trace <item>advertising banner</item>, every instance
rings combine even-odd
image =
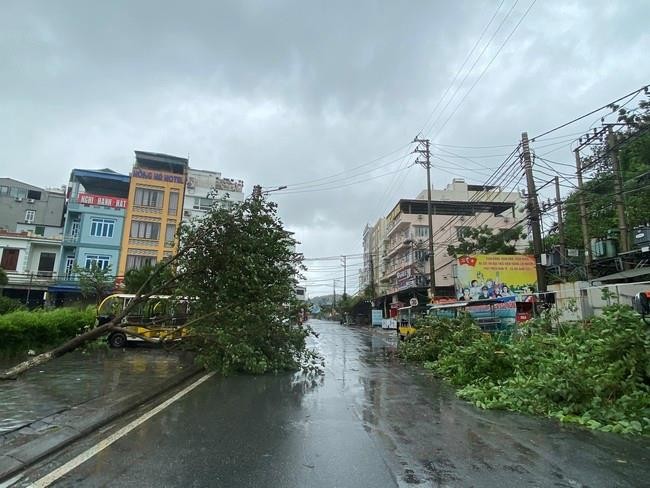
[[[98,205],[111,207],[116,208],[127,208],[127,199],[123,198],[101,195],[92,194],[88,193],[79,193],[77,199],[78,203],[86,205]]]
[[[537,289],[535,260],[534,256],[526,255],[477,255],[473,256],[463,256],[457,259],[456,268],[455,286],[457,299],[461,301],[471,301],[503,297],[514,297],[518,301],[526,301]]]

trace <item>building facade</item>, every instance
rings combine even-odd
[[[223,178],[219,172],[189,168],[187,176],[187,181],[185,189],[185,196],[183,202],[183,220],[192,220],[202,218],[208,210],[216,203],[228,207],[235,202],[240,202],[244,199],[243,188],[244,184],[242,180]]]
[[[176,231],[181,222],[186,180],[188,171],[188,159],[164,154],[139,151],[135,151],[136,159],[131,174],[128,198],[118,271],[118,278],[123,277],[126,272],[132,269],[138,269],[146,265],[153,265],[172,255],[177,247]]]
[[[430,272],[429,247],[429,233],[427,207],[427,191],[423,190],[415,199],[401,199],[388,215],[373,227],[369,246],[366,252],[365,237],[370,231],[364,231],[364,253],[372,263],[376,290],[375,296],[386,305],[401,306],[407,303],[410,298],[417,298],[422,303],[427,303]],[[447,246],[459,243],[459,238],[466,229],[480,227],[485,225],[494,230],[512,228],[521,220],[525,207],[525,199],[517,192],[502,191],[499,187],[472,185],[461,179],[456,179],[443,190],[432,190],[432,220],[434,247],[436,297],[454,297],[454,258],[448,255]],[[527,247],[528,241],[522,241],[518,245],[522,251]]]
[[[57,303],[63,303],[67,294],[77,295],[79,291],[78,279],[73,271],[75,267],[88,268],[95,265],[103,269],[109,269],[112,275],[117,274],[130,179],[128,175],[123,175],[108,169],[98,170],[74,169],[71,173],[68,187],[65,219],[61,249],[61,258],[58,268],[58,280],[49,289]]]
[[[0,266],[5,270],[9,283],[2,289],[2,294],[19,300],[24,303],[31,306],[42,305],[46,297],[45,293],[52,282],[56,277],[56,270],[60,261],[61,239],[61,234],[48,236],[37,235],[30,231],[11,232],[4,230],[0,230]]]
[[[65,196],[63,191],[48,190],[31,185],[9,178],[0,178],[0,229],[4,229],[10,232],[16,232],[18,224],[36,225],[35,231],[36,235],[44,235],[44,227],[61,227],[64,212]]]

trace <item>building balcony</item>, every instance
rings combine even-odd
[[[129,246],[143,247],[148,247],[159,248],[159,239],[151,239],[133,238],[129,238]]]
[[[400,229],[407,228],[411,225],[411,222],[405,218],[404,214],[401,214],[387,226],[386,238],[388,238]]]
[[[63,238],[63,245],[66,246],[74,246],[78,244],[79,240],[79,236],[78,234],[76,235],[64,235]]]
[[[134,213],[144,214],[157,215],[162,215],[164,209],[162,208],[146,206],[133,205],[132,209]]]
[[[10,288],[44,290],[57,281],[57,274],[52,271],[31,271],[27,272],[7,271],[6,272],[8,283],[5,287]]]

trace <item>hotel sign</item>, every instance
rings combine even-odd
[[[184,180],[183,176],[174,174],[159,172],[145,170],[137,168],[132,171],[132,176],[145,179],[160,181],[184,184]]]
[[[104,206],[121,209],[125,209],[127,206],[127,199],[125,198],[115,197],[102,195],[98,195],[86,193],[79,193],[77,198],[77,202],[81,204],[88,205]]]

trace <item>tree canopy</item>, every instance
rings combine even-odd
[[[457,245],[449,245],[446,252],[451,256],[456,257],[465,255],[480,254],[516,254],[516,245],[518,241],[527,238],[521,226],[517,226],[509,229],[499,229],[496,233],[486,225],[473,228],[465,228],[459,237]]]
[[[200,221],[183,227],[180,234],[180,242],[192,247],[179,258],[177,265],[184,277],[178,281],[178,293],[191,298],[194,317],[206,317],[192,325],[191,333],[201,361],[208,367],[225,373],[239,371],[258,374],[270,371],[293,370],[299,368],[317,368],[320,361],[316,354],[306,348],[306,339],[312,331],[309,327],[296,325],[299,307],[294,294],[294,288],[302,270],[302,255],[295,251],[296,241],[277,216],[277,205],[257,195],[227,209],[220,206],[213,206]]]
[[[638,109],[629,112],[624,109],[619,109],[619,120],[627,124],[626,128],[619,136],[616,144],[621,170],[622,187],[627,222],[630,229],[648,223],[650,214],[650,101],[640,101]],[[593,178],[585,183],[583,192],[587,210],[587,217],[590,237],[606,237],[610,231],[617,232],[618,223],[614,195],[614,177],[612,169],[611,152],[606,148],[600,147],[592,154],[584,158],[586,162],[595,162]],[[579,193],[576,189],[568,197],[565,204],[565,229],[567,246],[577,248],[583,248],[579,206]]]

